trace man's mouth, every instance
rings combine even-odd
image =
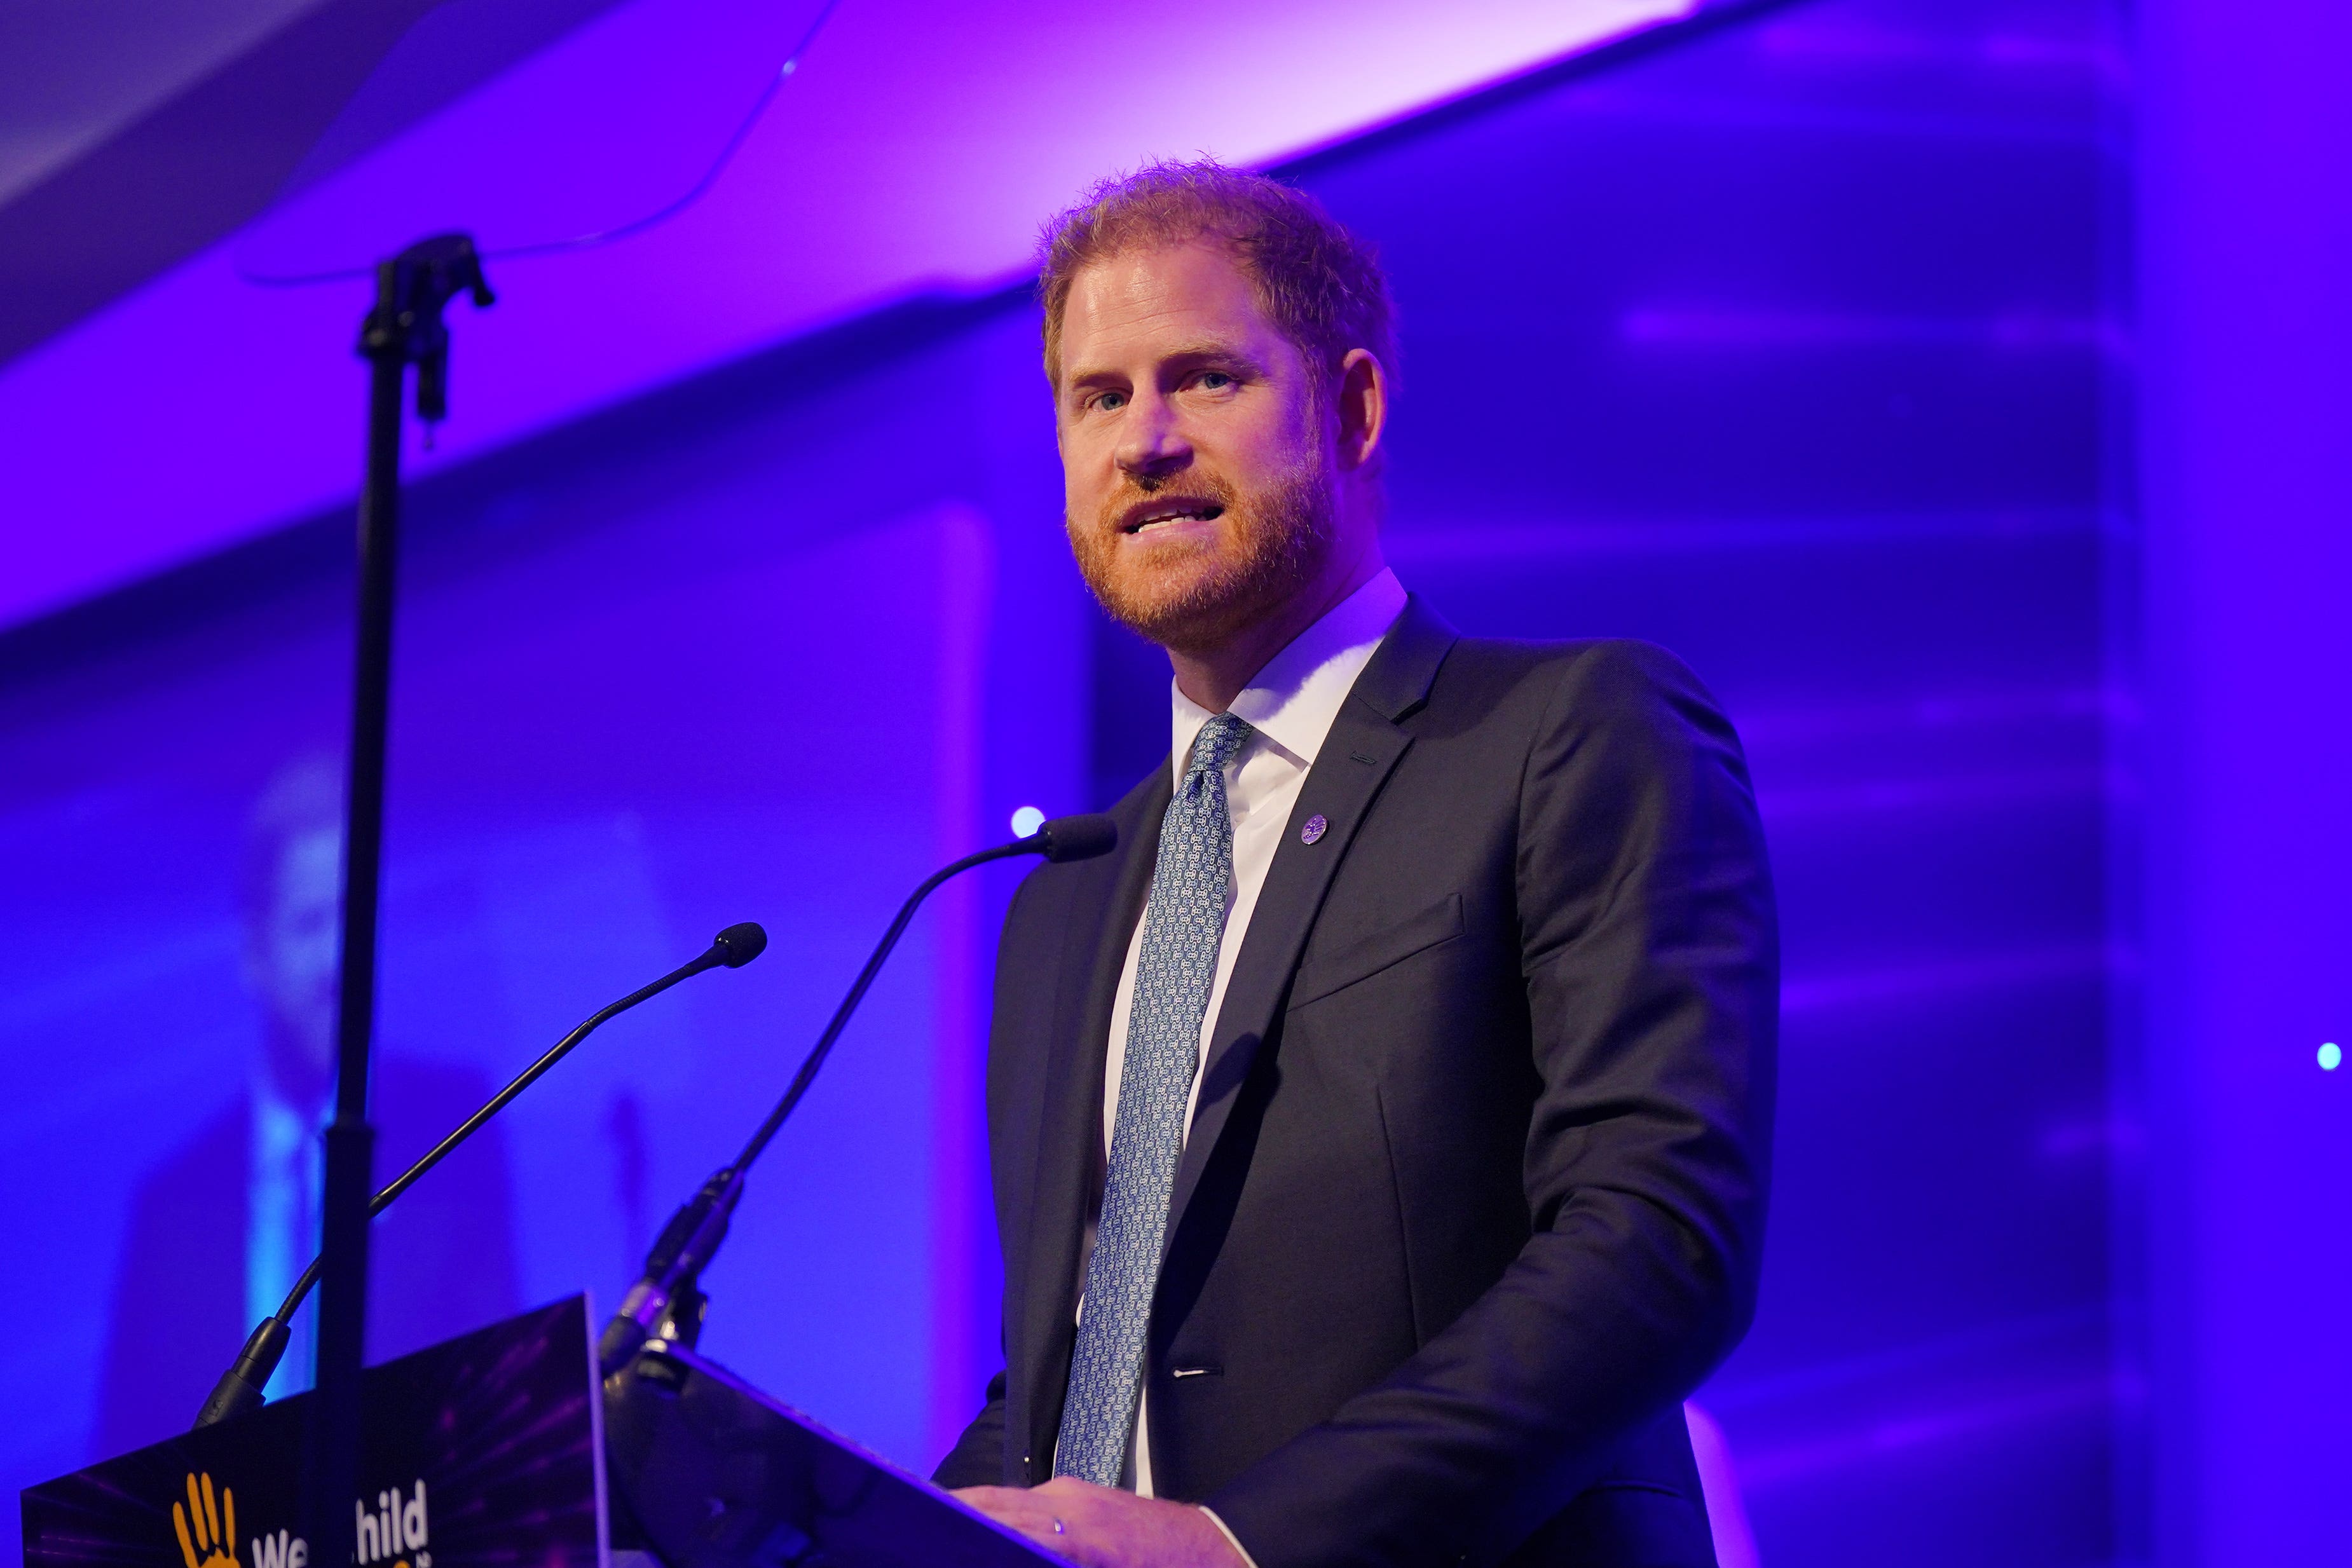
[[[1221,517],[1224,509],[1223,504],[1213,500],[1188,498],[1172,498],[1136,504],[1126,510],[1118,525],[1120,533],[1132,537],[1145,536],[1188,522],[1211,522]]]

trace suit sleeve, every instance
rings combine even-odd
[[[935,1471],[932,1479],[939,1487],[950,1490],[973,1486],[1006,1484],[1004,1448],[1006,1373],[999,1371],[989,1384],[983,1406]]]
[[[1569,660],[1527,754],[1520,792],[1516,882],[1537,1092],[1523,1170],[1533,1232],[1499,1280],[1393,1374],[1205,1500],[1263,1568],[1328,1563],[1491,1562],[1602,1475],[1625,1435],[1685,1396],[1742,1334],[1752,1313],[1761,1239],[1778,1009],[1778,942],[1768,870],[1746,767],[1731,728],[1688,671],[1658,649],[1618,642],[1591,645]]]
[[[1014,1249],[1024,1217],[1013,1192],[1026,1193],[1027,1183],[1009,1171],[1022,1140],[1007,1130],[1024,1099],[1015,1044],[1030,1044],[1036,1039],[1036,1026],[1022,1009],[1031,991],[1022,982],[1029,971],[1021,959],[1034,939],[1034,911],[1049,862],[1040,864],[1021,880],[1009,903],[999,939],[986,1088],[991,1178],[1007,1291],[1000,1329],[1000,1348],[1011,1352],[1004,1332],[1015,1314],[1013,1287],[1021,1277]],[[1007,1410],[1008,1369],[998,1371],[988,1385],[982,1407],[934,1471],[932,1480],[943,1489],[1012,1484],[1013,1469],[1008,1462]]]

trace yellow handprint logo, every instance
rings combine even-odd
[[[215,1512],[214,1483],[209,1474],[186,1476],[187,1500],[184,1512],[177,1500],[173,1504],[173,1519],[186,1568],[238,1568],[234,1553],[235,1520],[233,1493],[224,1486],[219,1493],[220,1510]]]

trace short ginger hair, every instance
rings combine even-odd
[[[1049,380],[1059,385],[1062,321],[1075,277],[1087,267],[1137,249],[1173,246],[1205,239],[1226,246],[1255,289],[1260,308],[1317,371],[1315,391],[1328,391],[1347,353],[1363,348],[1378,359],[1393,388],[1398,373],[1395,307],[1375,249],[1338,223],[1313,196],[1267,176],[1203,161],[1156,161],[1128,175],[1107,178],[1045,225],[1040,242],[1038,297],[1044,311],[1044,357]]]

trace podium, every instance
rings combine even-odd
[[[1060,1560],[683,1348],[656,1344],[600,1387],[586,1299],[581,1295],[367,1370],[355,1568],[615,1568],[640,1552],[667,1568],[1039,1568]],[[311,1396],[305,1394],[100,1463],[21,1493],[26,1568],[311,1568],[301,1514]]]

